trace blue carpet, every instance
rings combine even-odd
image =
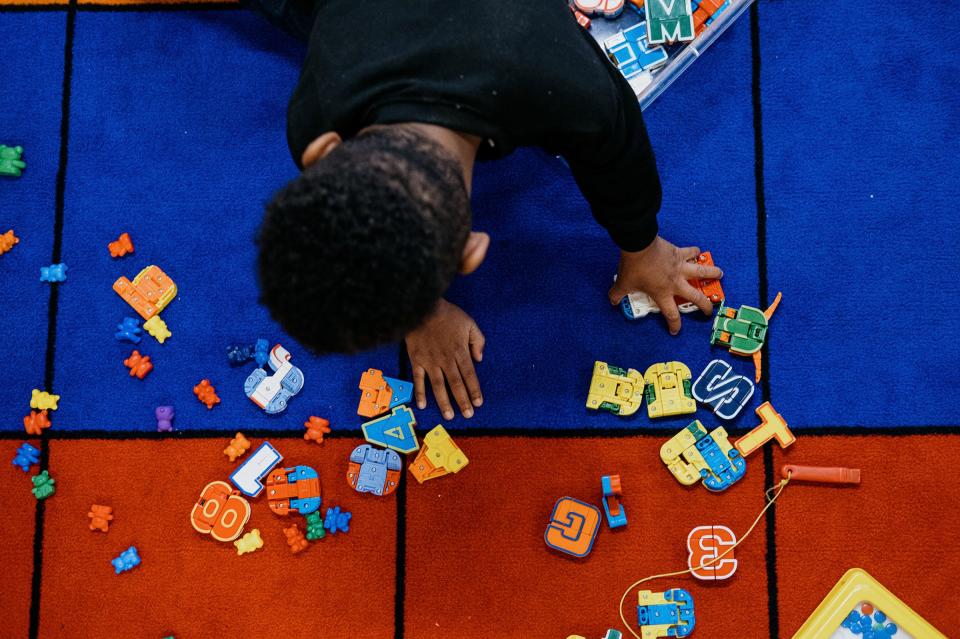
[[[835,6],[836,18],[850,20],[851,38],[823,29],[793,1],[762,3],[759,11],[766,229],[758,239],[750,18],[746,15],[645,113],[664,182],[663,235],[678,244],[708,248],[725,271],[724,288],[733,305],[760,303],[761,245],[767,252],[769,294],[784,291],[784,302],[772,321],[769,391],[774,404],[796,428],[830,425],[896,426],[957,423],[947,410],[957,354],[956,321],[947,303],[958,236],[953,210],[958,198],[960,100],[946,78],[957,77],[959,39],[952,32],[926,42],[906,37],[915,27],[895,24],[888,14]],[[303,51],[255,16],[241,11],[79,12],[76,19],[62,239],[70,279],[60,287],[52,389],[63,396],[54,429],[155,430],[154,406],[174,404],[177,429],[296,429],[309,414],[327,416],[335,427],[355,428],[359,373],[372,365],[393,376],[400,372],[396,344],[356,357],[311,357],[283,334],[256,302],[253,237],[266,199],[295,173],[284,140],[286,103]],[[589,212],[562,162],[535,150],[523,150],[502,161],[478,166],[475,182],[475,227],[493,235],[488,261],[473,275],[456,283],[450,296],[476,318],[488,341],[480,373],[486,403],[471,421],[457,416],[450,428],[681,427],[687,418],[651,422],[643,413],[627,419],[587,412],[583,405],[594,359],[643,370],[651,363],[679,358],[696,373],[718,355],[749,376],[753,363],[710,348],[708,319],[687,314],[681,335],[671,339],[658,317],[631,324],[605,300],[618,255]],[[19,431],[31,388],[44,382],[49,288],[37,282],[38,266],[48,264],[53,240],[64,48],[64,13],[5,14],[0,20],[23,66],[0,70],[3,85],[22,88],[0,138],[27,146],[28,174],[0,182],[12,225],[24,240],[0,262],[6,304],[0,318],[9,345],[0,367],[4,375],[0,429]],[[121,362],[134,347],[113,340],[113,326],[132,311],[110,290],[113,280],[154,262],[178,282],[179,296],[163,314],[174,336],[163,346],[146,336],[140,350],[154,358],[155,370],[143,381],[129,378]],[[285,344],[306,376],[306,387],[282,417],[266,417],[242,395],[248,367],[230,369],[223,353],[228,343],[261,337]],[[210,412],[194,399],[192,386],[206,376],[224,401]],[[133,256],[111,260],[105,245],[127,230],[137,246]],[[943,1],[915,9],[918,21],[949,10]],[[424,428],[442,421],[432,407],[417,416]],[[734,425],[752,426],[752,410]]]

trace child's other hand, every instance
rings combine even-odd
[[[434,313],[419,327],[405,337],[413,374],[415,397],[418,408],[426,408],[425,377],[429,376],[435,399],[445,420],[453,419],[454,413],[447,391],[448,385],[464,417],[469,418],[474,414],[473,407],[481,407],[483,400],[473,362],[481,362],[485,339],[474,320],[458,307],[441,298]]]
[[[659,307],[668,324],[671,334],[676,335],[681,327],[680,313],[674,296],[691,301],[709,316],[713,313],[713,305],[703,293],[689,284],[687,279],[720,279],[723,274],[721,269],[695,263],[701,249],[694,247],[679,248],[659,236],[645,249],[638,252],[621,251],[617,280],[609,291],[610,304],[618,304],[623,297],[632,292],[642,291],[648,294]]]

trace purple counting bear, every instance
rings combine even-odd
[[[155,409],[155,415],[157,419],[157,432],[170,432],[173,430],[171,422],[175,415],[173,406],[160,406]]]

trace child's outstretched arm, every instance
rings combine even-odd
[[[415,399],[419,410],[426,407],[425,379],[429,377],[435,399],[444,419],[453,419],[454,413],[447,390],[448,385],[463,416],[468,419],[473,416],[474,408],[482,405],[483,399],[473,363],[482,361],[485,338],[474,320],[456,305],[441,299],[432,315],[420,326],[406,336],[406,345],[412,368]]]

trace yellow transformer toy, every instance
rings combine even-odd
[[[694,413],[696,409],[696,404],[692,394],[692,377],[690,369],[684,364],[676,361],[654,364],[647,369],[644,375],[646,401],[649,418],[655,418]]]
[[[706,488],[715,492],[724,490],[744,476],[746,467],[744,458],[740,454],[729,442],[727,433],[723,427],[719,427],[708,434],[706,429],[699,420],[694,420],[685,428],[661,446],[660,457],[671,473],[681,484],[691,485],[702,479]]]
[[[633,415],[642,406],[644,394],[644,382],[638,370],[630,369],[625,370],[617,367],[609,366],[606,362],[596,361],[594,367],[586,405],[587,409],[604,410],[623,416]]]

